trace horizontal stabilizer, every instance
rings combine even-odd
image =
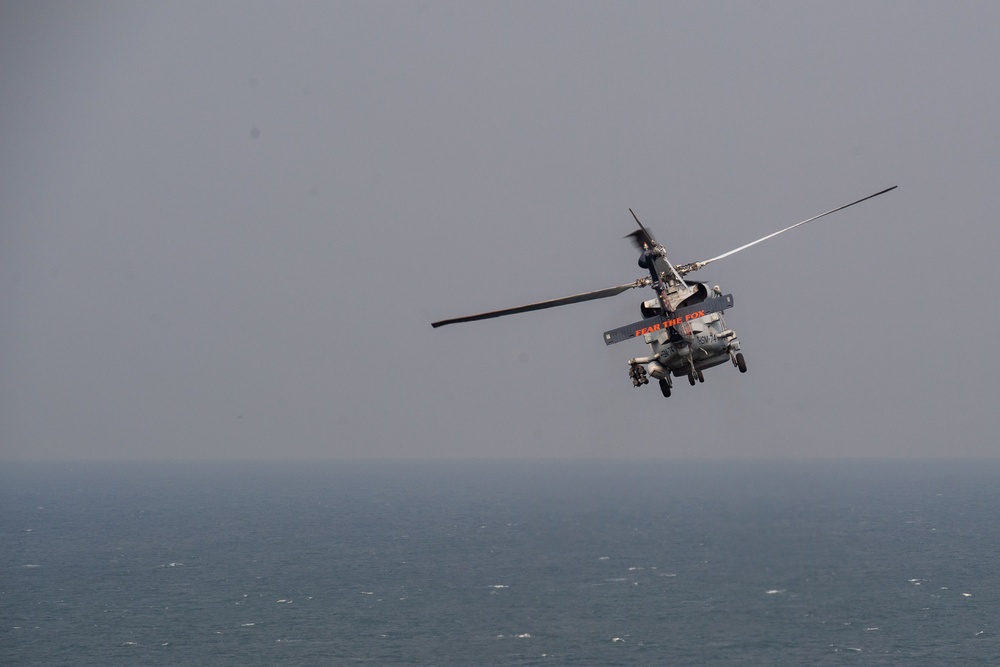
[[[694,320],[709,314],[723,311],[734,306],[732,293],[711,298],[694,305],[680,308],[667,315],[660,315],[605,332],[604,337],[605,343],[609,345],[642,335],[662,331],[685,322]]]

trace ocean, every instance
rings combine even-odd
[[[1000,462],[815,462],[521,461],[517,462],[111,463],[6,463],[0,471],[0,665],[435,665],[1000,665],[1000,534]]]

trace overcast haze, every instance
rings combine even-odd
[[[6,2],[0,5],[0,345],[0,456],[9,459],[700,457],[994,456],[997,451],[998,205],[1000,162],[1000,4],[884,2],[572,3],[92,3]],[[720,261],[697,274],[736,297],[726,322],[740,335],[750,372],[718,366],[695,388],[682,380],[668,401],[654,385],[633,389],[625,362],[648,349],[639,340],[605,347],[602,332],[636,320],[644,293],[432,331],[430,321],[627,283],[644,275],[628,242],[632,207],[678,263],[704,259],[893,184],[899,189]]]

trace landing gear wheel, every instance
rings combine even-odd
[[[744,357],[742,353],[737,353],[735,356],[736,365],[741,373],[747,373],[747,368],[746,363]]]
[[[659,384],[661,392],[664,397],[671,397],[671,387],[666,379],[660,379]]]
[[[705,380],[703,373],[700,369],[696,371],[698,381],[703,384]]]
[[[696,383],[696,378],[695,373],[696,372],[692,371],[688,373],[688,378],[690,385],[694,386]]]

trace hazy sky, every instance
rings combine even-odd
[[[715,457],[994,456],[998,449],[998,280],[1000,164],[1000,4],[983,2],[358,2],[239,2],[3,2],[0,8],[0,455],[6,459],[474,457]],[[739,333],[750,372],[718,366],[695,388],[682,379],[669,400],[654,385],[633,389],[625,362],[647,350],[640,340],[605,347],[603,331],[637,320],[645,290],[586,304],[433,330],[430,321],[631,282],[644,275],[628,242],[631,206],[679,263],[705,259],[831,208],[896,184],[899,189],[721,261],[697,274],[736,296],[726,322]]]

